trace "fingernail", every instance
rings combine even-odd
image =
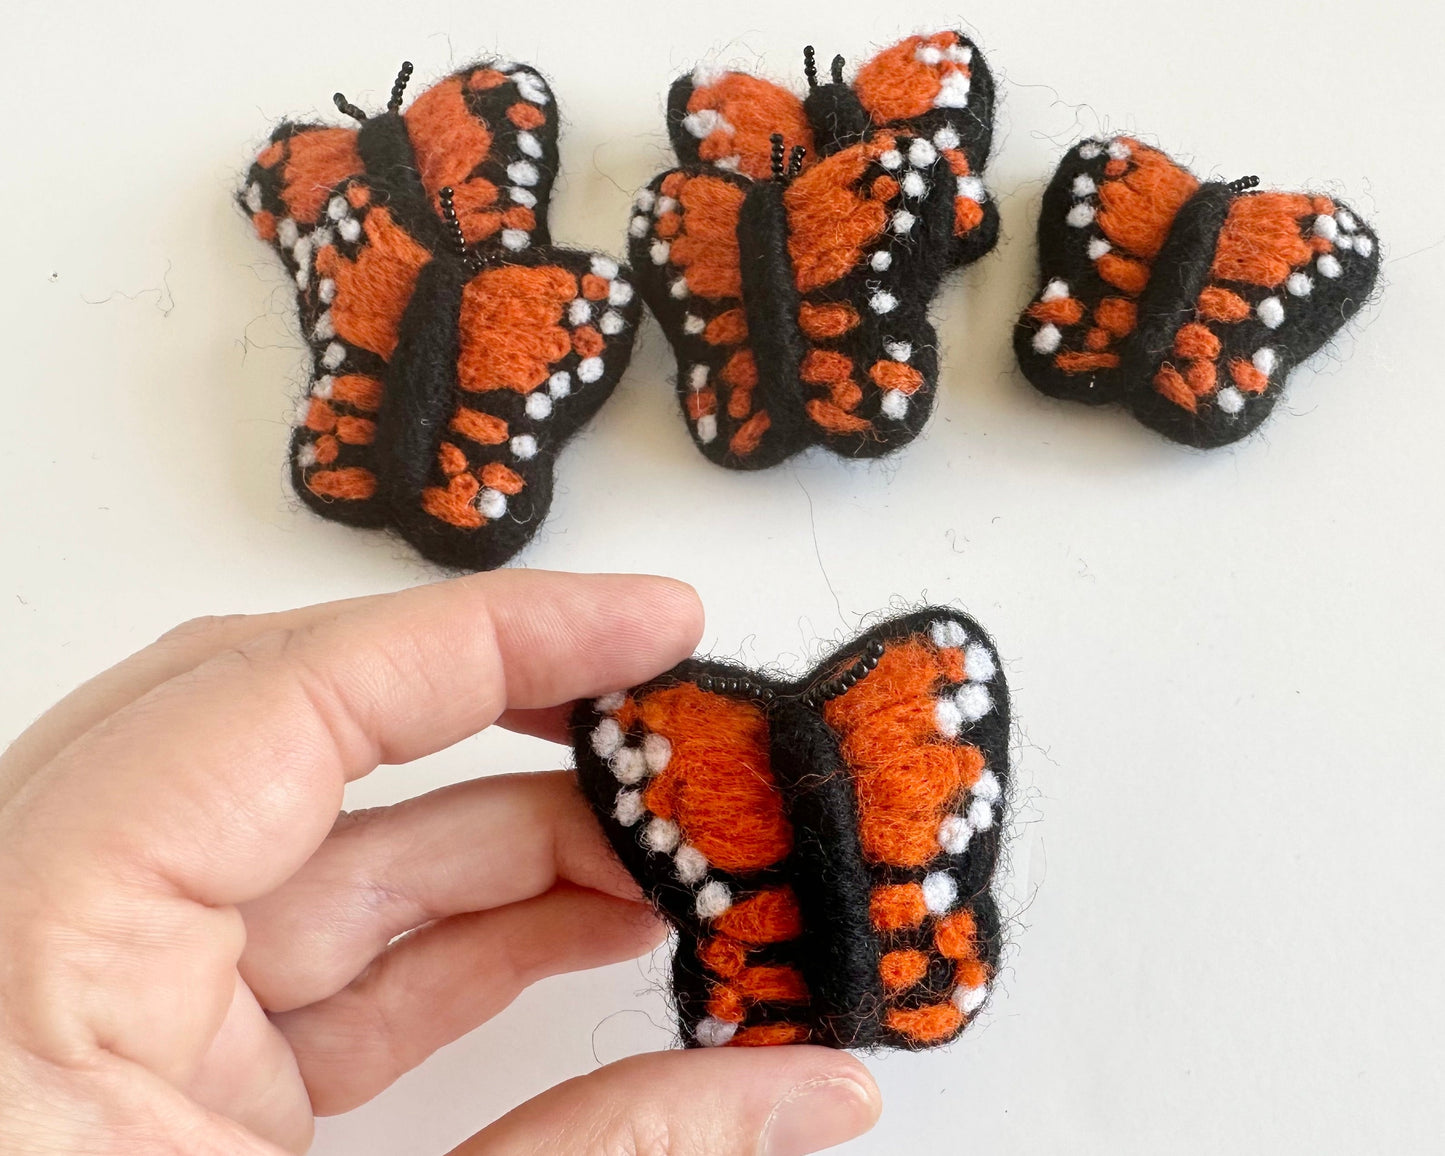
[[[805,1156],[835,1146],[859,1135],[871,1128],[876,1119],[877,1109],[872,1094],[857,1081],[849,1078],[828,1078],[806,1082],[794,1088],[776,1105],[765,1126],[759,1150],[762,1156]]]

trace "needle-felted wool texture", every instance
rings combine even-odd
[[[1000,953],[1000,920],[992,892],[1007,784],[1008,692],[992,642],[974,621],[947,608],[931,608],[883,623],[840,649],[804,679],[784,682],[725,663],[692,658],[652,682],[577,706],[573,719],[579,781],[619,856],[678,934],[672,986],[687,1046],[766,1045],[806,1042],[838,1047],[928,1048],[956,1038],[986,999]]]
[[[1258,180],[1201,182],[1168,156],[1129,137],[1084,141],[1066,155],[1045,194],[1039,224],[1039,258],[1044,286],[1016,325],[1015,348],[1025,375],[1044,393],[1089,404],[1122,403],[1143,423],[1179,442],[1205,448],[1234,442],[1255,430],[1275,406],[1294,367],[1320,349],[1358,311],[1373,289],[1381,260],[1376,236],[1357,214],[1328,196],[1252,191]]]
[[[748,74],[699,68],[675,81],[668,100],[667,127],[681,166],[661,175],[638,195],[630,227],[630,254],[644,296],[673,345],[678,365],[677,390],[693,439],[709,460],[734,469],[769,467],[815,443],[847,457],[874,457],[898,449],[916,437],[931,411],[938,374],[936,337],[926,311],[944,273],[981,257],[997,240],[998,213],[979,179],[991,145],[994,83],[981,54],[968,39],[952,31],[908,38],[868,60],[846,84],[842,57],[833,59],[830,82],[819,82],[811,47],[806,52],[807,98]]]
[[[430,559],[448,567],[483,570],[505,563],[536,533],[551,503],[555,455],[608,398],[628,360],[641,308],[626,269],[607,256],[553,246],[547,228],[548,200],[558,165],[556,104],[546,81],[526,65],[492,61],[464,67],[400,108],[411,65],[404,65],[385,112],[369,117],[338,94],[335,101],[359,128],[283,122],[252,167],[239,198],[261,238],[273,245],[295,279],[302,328],[312,348],[312,379],[292,441],[292,479],[298,495],[317,513],[352,525],[393,528]]]

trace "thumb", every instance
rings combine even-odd
[[[880,1092],[865,1068],[848,1054],[820,1047],[793,1046],[651,1053],[626,1059],[562,1084],[525,1103],[454,1150],[452,1156],[801,1156],[837,1145],[872,1128],[881,1110]]]

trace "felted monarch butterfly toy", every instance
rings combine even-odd
[[[1201,182],[1162,152],[1123,136],[1082,142],[1065,156],[1044,196],[1039,227],[1039,258],[1044,286],[1017,323],[1014,348],[1029,381],[1046,394],[1090,404],[1123,403],[1141,422],[1177,441],[1205,449],[1233,442],[1255,430],[1277,403],[1290,370],[1322,347],[1360,308],[1373,289],[1380,261],[1376,236],[1357,214],[1329,197],[1253,190],[1258,178]]]
[[[402,97],[413,66],[404,63],[385,112],[372,118],[337,94],[336,106],[360,123],[356,129],[287,122],[278,127],[252,167],[239,198],[262,238],[274,245],[295,280],[302,326],[313,351],[313,379],[292,440],[291,469],[295,491],[318,514],[353,525],[394,528],[428,558],[447,566],[483,570],[503,564],[534,535],[550,506],[555,454],[607,399],[627,363],[641,308],[626,271],[611,257],[552,246],[546,222],[549,196],[558,165],[556,104],[545,80],[528,66],[491,61],[465,67],[420,94],[403,113]]]
[[[581,785],[620,857],[678,933],[672,985],[687,1046],[762,1045],[808,1042],[839,1047],[927,1048],[956,1038],[987,997],[1000,953],[1000,920],[992,893],[1008,773],[1009,696],[992,642],[972,619],[946,608],[930,608],[883,623],[842,648],[805,679],[781,682],[723,662],[692,659],[652,682],[578,706],[574,714],[575,753]]]
[[[666,122],[681,167],[662,174],[638,195],[630,225],[630,253],[640,288],[676,351],[677,388],[694,442],[711,461],[734,469],[768,467],[815,443],[848,457],[873,457],[896,450],[917,435],[931,411],[938,373],[936,338],[925,311],[945,272],[983,256],[997,240],[998,214],[979,177],[991,146],[994,82],[982,55],[965,36],[949,31],[905,39],[862,65],[851,84],[844,83],[842,56],[832,61],[831,82],[820,83],[811,47],[806,50],[807,98],[747,74],[699,68],[673,82]]]

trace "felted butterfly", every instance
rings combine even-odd
[[[804,679],[783,682],[727,663],[692,658],[652,682],[578,706],[573,719],[580,783],[621,859],[678,933],[672,981],[684,1040],[690,1046],[814,1043],[838,1047],[928,1048],[955,1038],[986,999],[1000,956],[1000,917],[991,893],[1008,775],[1008,692],[993,645],[976,622],[947,608],[931,608],[883,623],[842,648]]]
[[[1039,257],[1044,286],[1017,324],[1014,347],[1024,372],[1041,392],[1090,404],[1121,403],[1142,422],[1176,441],[1199,447],[1221,446],[1252,433],[1275,406],[1290,371],[1324,345],[1359,309],[1373,289],[1380,262],[1376,236],[1358,215],[1329,197],[1253,190],[1258,179],[1201,182],[1163,153],[1128,137],[1084,141],[1066,155],[1044,196],[1039,227]]]
[[[534,535],[551,504],[553,460],[562,446],[605,402],[627,363],[641,308],[626,271],[611,257],[552,246],[545,217],[557,163],[555,102],[546,81],[528,66],[485,61],[459,70],[400,109],[412,65],[404,64],[385,112],[371,118],[337,94],[336,105],[361,125],[356,129],[287,122],[277,128],[251,168],[239,199],[263,239],[272,243],[295,279],[302,328],[313,350],[313,376],[292,441],[292,478],[297,495],[325,517],[361,526],[394,528],[428,558],[453,568],[488,569],[505,562]]]
[[[983,256],[997,240],[998,215],[979,178],[991,145],[994,83],[981,54],[965,36],[951,31],[906,39],[869,60],[846,85],[843,57],[833,59],[830,83],[819,83],[812,48],[806,49],[807,99],[754,76],[699,67],[673,83],[668,102],[667,127],[681,167],[662,174],[638,195],[630,225],[630,255],[644,296],[670,340],[678,361],[677,389],[693,438],[709,460],[738,470],[768,467],[817,442],[846,457],[873,457],[897,450],[915,437],[931,412],[938,371],[936,341],[926,310],[945,272]]]

